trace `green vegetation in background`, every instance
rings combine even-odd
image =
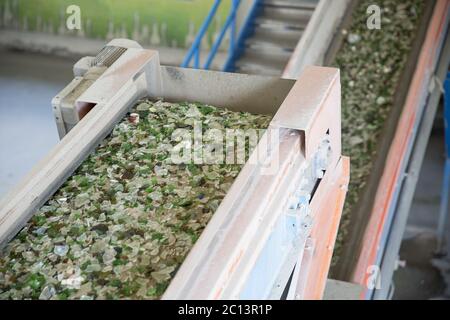
[[[213,5],[213,0],[129,0],[125,1],[105,0],[0,0],[0,8],[3,18],[6,5],[8,6],[19,28],[23,27],[25,19],[29,30],[35,31],[37,25],[46,26],[44,31],[58,33],[58,29],[65,26],[65,21],[68,16],[65,9],[71,5],[78,5],[81,10],[81,18],[84,29],[84,37],[106,39],[108,32],[108,26],[111,21],[114,25],[115,32],[125,27],[128,37],[132,38],[135,27],[135,16],[138,16],[140,32],[144,24],[148,26],[150,35],[155,24],[158,24],[158,33],[161,34],[161,28],[164,23],[167,29],[165,39],[161,40],[161,45],[170,46],[185,47],[187,37],[189,33],[190,23],[195,27],[191,32],[191,37],[197,33],[199,28]],[[209,28],[209,44],[211,43],[214,34],[225,21],[230,9],[230,1],[223,1],[219,8],[216,19]]]

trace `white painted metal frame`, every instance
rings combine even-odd
[[[309,67],[290,91],[268,128],[280,131],[279,153],[275,156],[269,154],[270,163],[279,161],[277,169],[273,174],[264,175],[261,166],[252,164],[252,157],[244,167],[230,190],[194,247],[180,268],[163,297],[167,299],[233,299],[244,298],[249,299],[280,298],[281,291],[275,288],[284,288],[287,281],[286,277],[280,281],[280,273],[285,265],[292,256],[297,257],[297,261],[291,261],[291,271],[295,263],[299,265],[298,273],[303,275],[292,286],[295,297],[308,297],[302,290],[309,290],[304,278],[308,272],[302,266],[303,249],[309,237],[309,232],[298,232],[302,228],[310,229],[315,212],[319,213],[331,190],[324,184],[320,183],[318,188],[325,192],[310,200],[314,212],[301,208],[301,184],[318,182],[306,174],[307,168],[312,164],[321,144],[328,131],[330,135],[332,155],[326,167],[328,176],[324,177],[324,182],[332,176],[340,160],[340,96],[339,71],[331,68]],[[258,153],[266,154],[266,134],[251,157]],[[324,279],[312,279],[318,287],[325,286],[326,274]],[[287,250],[291,255],[279,255],[282,250]],[[322,263],[327,264],[326,275],[330,263],[325,259]],[[296,291],[300,283],[301,289]]]
[[[278,110],[269,128],[206,228],[182,265],[162,298],[169,299],[279,298],[296,262],[298,277],[292,287],[296,298],[320,297],[324,289],[341,209],[342,196],[336,200],[339,205],[330,209],[327,201],[338,190],[345,190],[348,179],[348,160],[340,157],[340,94],[339,71],[331,68],[309,67],[298,81],[160,66],[156,51],[130,48],[77,99],[75,105],[88,103],[95,106],[0,204],[0,244],[4,244],[12,238],[36,211],[56,191],[140,97],[164,98],[170,101],[194,101],[228,107],[235,110],[273,114]],[[318,156],[325,140],[332,151],[325,164]],[[305,243],[316,242],[315,248],[309,247],[308,252],[319,258],[302,261]],[[328,223],[324,221],[333,221],[334,230],[309,236]],[[265,160],[265,165],[256,160],[259,155]],[[314,196],[306,201],[303,192]],[[267,164],[275,168],[268,173]],[[280,249],[287,252],[276,255]]]
[[[0,203],[0,246],[5,245],[26,223],[39,207],[43,205],[49,198],[75,170],[85,158],[112,129],[115,124],[122,118],[134,101],[148,95],[149,91],[160,92],[159,60],[157,52],[149,50],[130,49],[110,68],[83,94],[78,98],[77,103],[93,103],[96,107],[83,118],[54,148],[43,160],[38,163],[19,185],[4,197]]]

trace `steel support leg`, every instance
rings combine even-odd
[[[446,157],[443,180],[442,188],[441,193],[441,198],[439,218],[437,234],[437,248],[436,253],[439,255],[446,255],[446,242],[448,242],[448,236],[446,233],[446,229],[448,221],[448,207],[450,183],[450,111],[450,71],[447,75],[446,80],[444,84],[444,117],[445,135],[446,153]]]

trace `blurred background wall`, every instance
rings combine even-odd
[[[36,32],[64,36],[73,36],[85,38],[107,40],[114,38],[131,38],[139,42],[143,45],[150,45],[154,47],[188,48],[193,41],[199,28],[212,5],[212,0],[129,0],[125,1],[109,0],[0,0],[0,26],[5,29],[29,32]],[[208,36],[202,44],[205,49],[209,49],[225,20],[230,7],[230,1],[223,1],[219,8],[214,22],[209,29]],[[80,7],[81,11],[82,28],[78,30],[67,30],[66,25],[67,14],[66,9],[71,5],[76,5]]]

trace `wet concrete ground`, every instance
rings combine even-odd
[[[73,61],[40,55],[5,51],[0,49],[0,198],[23,177],[39,159],[43,157],[59,140],[51,106],[51,99],[73,78],[72,73]]]

